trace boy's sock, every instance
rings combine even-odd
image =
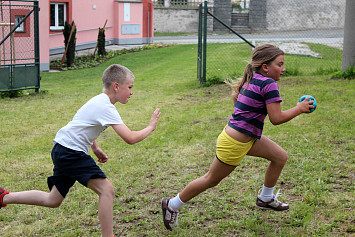
[[[178,211],[181,207],[181,206],[185,204],[184,201],[183,203],[179,197],[179,193],[176,197],[170,199],[168,205],[169,208],[175,211]]]
[[[260,198],[264,201],[269,201],[273,198],[274,192],[275,187],[270,188],[266,187],[263,185],[262,191],[259,197]]]

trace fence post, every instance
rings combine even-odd
[[[169,8],[171,5],[171,0],[164,0],[164,7]]]
[[[203,72],[202,83],[206,83],[206,61],[207,37],[207,14],[208,10],[207,5],[207,1],[205,1],[204,4],[203,27]]]
[[[202,6],[202,2],[199,6],[199,16],[198,33],[198,56],[197,61],[198,59],[197,66],[197,77],[200,83],[201,83],[201,69],[202,51],[202,10],[203,12]]]
[[[354,9],[355,11],[355,2],[350,0],[347,0],[346,3],[345,19],[344,34],[344,44],[343,48],[342,65],[342,71],[345,71],[347,68],[352,66],[355,67],[355,47],[354,45],[355,41],[354,36],[355,38],[355,31],[354,26],[355,14]]]
[[[39,92],[40,84],[40,58],[39,35],[39,5],[38,1],[34,1],[34,35],[34,40],[35,58],[35,62],[37,69],[38,84],[36,88],[35,87],[35,92],[37,93]]]

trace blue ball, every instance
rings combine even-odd
[[[299,101],[300,102],[301,102],[308,97],[310,97],[309,101],[313,101],[313,104],[311,104],[315,107],[312,109],[310,109],[310,113],[314,111],[316,109],[317,105],[316,99],[312,96],[310,95],[305,95],[301,97]]]

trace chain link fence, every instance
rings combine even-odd
[[[218,31],[215,30],[217,21],[214,17],[216,12],[213,8],[208,7],[208,19],[205,24],[207,29],[205,31],[206,43],[205,80],[219,81],[223,81],[224,79],[242,77],[245,67],[251,58],[251,53],[254,46],[266,43],[270,43],[279,46],[286,54],[286,75],[319,75],[332,73],[341,70],[342,58],[342,50],[344,27],[345,4],[340,3],[336,4],[320,5],[315,8],[312,1],[303,3],[302,9],[297,12],[285,17],[286,12],[297,11],[293,0],[288,0],[290,7],[283,13],[273,9],[280,9],[280,2],[270,0],[264,7],[264,12],[257,12],[261,15],[265,14],[261,19],[265,20],[267,24],[255,22],[253,23],[250,15],[253,10],[253,6],[248,5],[249,17],[249,25],[242,26],[232,24],[233,19],[224,26],[224,30],[219,27]],[[319,27],[314,29],[308,25],[310,20]],[[241,61],[239,56],[243,55],[247,60]],[[322,17],[322,13],[331,15]],[[254,29],[249,26],[253,24],[256,25]],[[201,69],[201,74],[203,77],[203,69]],[[247,9],[240,9],[240,12]],[[292,59],[287,63],[288,58]],[[274,25],[274,21],[279,22]],[[260,16],[256,20],[260,20]]]
[[[289,56],[296,55],[300,56],[296,63],[286,65],[289,74],[320,74],[335,71],[341,69],[342,48],[344,31],[345,9],[345,0],[286,0],[281,3],[277,0],[210,0],[206,2],[208,10],[211,14],[207,14],[206,31],[206,78],[218,78],[238,77],[242,75],[247,62],[236,61],[235,55],[245,54],[250,57],[253,48],[232,31],[239,34],[254,46],[264,43],[271,43],[279,46]],[[196,0],[153,0],[155,7],[176,8],[195,8],[200,4],[204,5],[206,1]],[[185,38],[180,36],[180,42],[198,44],[198,37],[189,36]],[[178,22],[185,22],[186,18],[181,20],[174,16],[172,27],[176,31]],[[213,14],[225,23],[230,29],[222,26],[210,15]],[[316,64],[309,66],[309,58],[316,58]],[[197,26],[193,21],[186,24]],[[235,44],[242,44],[241,48]],[[192,17],[197,20],[198,16]],[[196,33],[199,29],[194,29]],[[163,23],[167,25],[168,21]]]
[[[39,46],[38,42],[39,38],[38,25],[38,1],[0,1],[0,16],[1,20],[0,25],[1,38],[0,43],[0,91],[31,89],[38,89],[40,77],[39,74]]]

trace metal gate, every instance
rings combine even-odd
[[[34,0],[12,0],[8,1],[0,1],[0,86],[0,91],[8,91],[30,89],[34,89],[38,92],[40,85],[40,71],[39,48],[39,30],[38,11],[39,13],[38,1]]]
[[[208,10],[208,3],[206,0],[204,3],[199,5],[199,16],[198,37],[198,41],[197,74],[197,78],[201,84],[202,84],[206,83],[207,63],[207,23],[208,23],[207,19],[207,15],[210,15],[213,19],[214,21],[218,22],[232,33],[248,44],[253,48],[255,48],[255,46],[238,33],[212,13]]]

